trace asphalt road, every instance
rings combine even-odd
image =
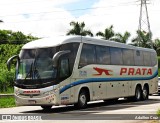
[[[83,109],[79,110],[74,108],[75,107],[71,105],[69,106],[53,106],[51,110],[49,111],[45,111],[39,106],[25,106],[9,108],[1,108],[0,110],[0,114],[4,114],[2,115],[8,114],[12,116],[26,116],[31,115],[39,118],[46,119],[42,121],[38,121],[39,122],[59,122],[69,122],[69,123],[75,120],[77,120],[73,122],[88,122],[92,121],[97,123],[97,119],[99,123],[100,122],[112,122],[117,122],[118,119],[120,123],[121,122],[148,122],[152,121],[147,119],[147,118],[151,119],[152,118],[157,121],[156,117],[156,113],[159,108],[160,110],[160,96],[158,95],[154,95],[149,97],[149,100],[136,102],[131,102],[127,100],[123,99],[121,99],[114,103],[99,101],[90,103],[87,109]],[[1,120],[0,122],[11,122],[6,120],[5,120]],[[140,118],[144,119],[142,120],[138,119]],[[33,122],[37,122],[37,121],[31,121]],[[138,120],[133,120],[136,119]]]

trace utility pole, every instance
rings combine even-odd
[[[152,50],[153,49],[152,34],[150,27],[149,17],[148,13],[147,4],[149,3],[146,3],[150,0],[140,0],[141,4],[140,2],[140,10],[139,23],[138,30],[142,32],[146,32],[146,34],[149,33],[149,39]],[[139,35],[138,34],[139,39],[138,44],[139,44],[141,40],[141,36]]]

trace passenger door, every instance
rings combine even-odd
[[[69,63],[69,59],[64,57],[65,58],[61,58],[60,61],[59,65],[60,63],[59,71],[59,79],[63,82],[60,82],[60,104],[65,104],[63,105],[68,104],[70,103],[71,94],[70,93],[70,87],[69,89],[70,85],[70,80],[71,80],[69,76],[70,76]]]

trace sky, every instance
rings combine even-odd
[[[113,25],[113,30],[117,33],[123,33],[127,31],[131,33],[132,37],[136,36],[136,31],[138,28],[139,22],[140,4],[139,0],[0,0],[0,20],[3,20],[3,23],[0,23],[0,29],[6,29],[16,31],[21,31],[25,34],[32,34],[33,36],[44,37],[49,37],[66,35],[67,31],[73,28],[68,24],[72,21],[85,22],[86,26],[85,28],[92,31],[94,35],[99,31],[103,31],[107,28]],[[149,0],[148,4],[147,4],[149,16],[150,25],[153,35],[153,39],[160,38],[160,0]],[[143,25],[145,29],[146,28],[144,23]]]

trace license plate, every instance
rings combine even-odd
[[[36,101],[34,100],[28,100],[30,104],[36,104]]]

